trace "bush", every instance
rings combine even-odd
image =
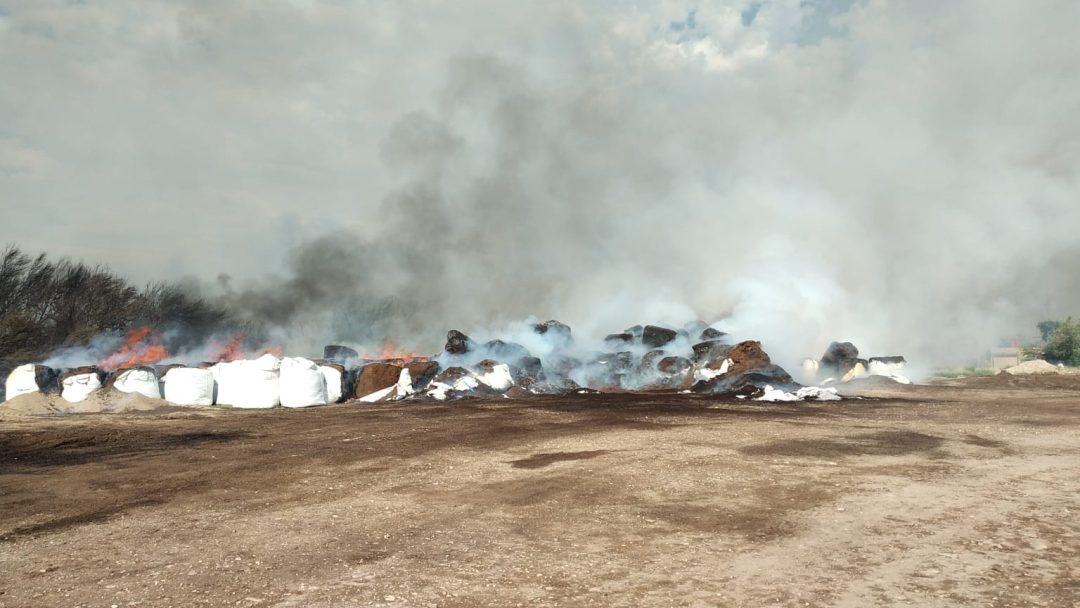
[[[1021,357],[1022,361],[1041,360],[1046,358],[1044,347],[1042,344],[1031,344],[1021,347]]]
[[[1073,322],[1070,317],[1058,325],[1050,336],[1044,350],[1045,356],[1048,361],[1055,363],[1060,363],[1073,366],[1080,366],[1080,323]]]
[[[1053,334],[1060,325],[1059,321],[1048,320],[1037,323],[1037,326],[1043,342],[1048,342]]]
[[[102,266],[92,267],[65,259],[50,261],[43,253],[33,258],[12,245],[0,250],[0,384],[6,376],[5,370],[24,363],[42,360],[61,347],[85,345],[101,334],[122,334],[142,325],[179,330],[175,334],[196,340],[235,327],[234,319],[223,306],[208,302],[174,285],[159,283],[139,289]]]

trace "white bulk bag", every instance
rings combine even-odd
[[[100,378],[98,374],[92,372],[90,373],[75,374],[64,379],[62,383],[62,397],[69,402],[80,402],[84,400],[94,391],[102,387]]]
[[[871,360],[869,363],[868,373],[871,375],[883,375],[888,376],[892,374],[901,372],[905,367],[905,362],[888,362]]]
[[[343,396],[343,390],[344,382],[343,373],[337,368],[332,366],[324,365],[318,367],[324,377],[327,393],[327,403],[336,403],[340,402]]]
[[[245,360],[219,364],[213,367],[213,373],[218,385],[217,404],[222,405],[230,405],[237,408],[270,408],[280,404],[280,361],[272,355],[267,354],[255,360]]]
[[[280,369],[280,402],[282,406],[295,408],[326,404],[328,400],[327,382],[325,377],[317,364],[308,359],[302,358],[285,357],[281,360]]]
[[[415,394],[416,390],[413,383],[410,371],[406,368],[402,368],[399,374],[397,382],[393,385],[360,398],[359,401],[370,403],[392,400],[404,399]]]
[[[396,398],[401,399],[413,395],[415,391],[412,381],[411,374],[407,368],[403,368],[400,374],[396,387]]]
[[[802,374],[802,380],[804,383],[811,384],[815,383],[818,379],[820,367],[820,362],[816,360],[807,358],[803,361],[801,366]]]
[[[168,370],[164,377],[164,397],[167,401],[176,405],[189,406],[208,406],[214,404],[214,388],[215,384],[213,372],[209,369],[179,367]]]
[[[858,378],[865,377],[867,373],[866,367],[861,362],[857,362],[841,379],[841,382],[846,383]]]
[[[113,387],[117,390],[126,393],[138,393],[150,398],[161,399],[160,385],[154,372],[150,370],[140,369],[130,369],[119,374],[113,383]]]
[[[374,403],[383,401],[393,397],[396,393],[397,385],[393,385],[364,396],[358,399],[359,402],[370,403]]]
[[[220,405],[229,405],[235,400],[231,391],[235,390],[237,383],[226,377],[236,373],[242,361],[233,361],[231,362],[223,362],[213,365],[210,369],[215,385],[215,404]]]
[[[40,392],[40,388],[37,383],[36,364],[26,364],[14,368],[8,376],[6,380],[6,388],[5,399],[10,400],[18,396],[29,393]]]
[[[491,368],[491,370],[485,373],[477,373],[476,378],[483,384],[497,391],[505,391],[514,385],[512,375],[507,364],[497,364]]]

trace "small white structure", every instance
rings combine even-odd
[[[285,407],[296,408],[320,405],[325,405],[328,401],[327,381],[319,366],[311,360],[304,358],[285,357],[280,362],[280,404]]]
[[[990,349],[988,358],[989,362],[989,368],[996,371],[1016,366],[1021,364],[1021,349],[1017,347],[1000,347]]]
[[[157,376],[152,370],[139,368],[135,368],[120,372],[113,383],[113,388],[121,392],[128,393],[138,393],[150,398],[159,399],[162,397],[160,387]]]
[[[167,371],[163,377],[164,391],[165,400],[175,405],[188,406],[206,406],[213,405],[215,400],[215,384],[213,372],[209,369],[181,367],[176,367]]]
[[[243,360],[217,364],[211,368],[218,388],[217,397],[217,405],[228,405],[238,408],[263,409],[275,407],[280,404],[280,361],[272,355],[267,354],[255,360]]]

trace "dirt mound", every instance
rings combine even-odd
[[[728,372],[739,373],[759,369],[763,369],[767,368],[772,364],[769,356],[762,348],[760,342],[756,341],[744,341],[734,346],[731,350],[728,355],[732,362]]]
[[[624,333],[613,334],[607,335],[604,339],[605,345],[612,348],[621,348],[623,345],[632,343],[634,341],[634,337],[632,334],[624,332]]]
[[[783,368],[773,363],[766,366],[742,371],[729,372],[711,379],[698,382],[691,387],[692,392],[720,396],[741,396],[757,397],[762,395],[767,387],[784,391],[797,391],[800,387]]]
[[[508,362],[516,362],[523,358],[531,356],[531,353],[523,346],[514,342],[508,342],[496,339],[488,342],[483,345],[488,357]]]
[[[1007,374],[1016,375],[1039,374],[1056,374],[1060,371],[1058,367],[1044,360],[1037,360],[1027,361],[1003,370]]]
[[[419,390],[427,386],[430,382],[440,370],[440,366],[437,362],[431,361],[410,361],[404,366],[409,372],[414,388]]]
[[[690,370],[693,364],[689,359],[677,356],[669,356],[661,360],[658,365],[658,368],[662,373],[671,375],[684,373]]]
[[[32,416],[42,416],[93,413],[118,413],[170,409],[176,407],[161,399],[153,399],[137,393],[124,393],[113,390],[98,390],[90,394],[85,400],[75,403],[68,402],[58,394],[30,393],[19,396],[0,405],[0,420],[14,419]]]
[[[358,351],[348,347],[340,345],[326,345],[324,348],[324,359],[335,361],[345,361],[356,360],[360,358]]]
[[[678,335],[676,331],[666,328],[652,325],[648,325],[643,328],[642,337],[642,342],[647,346],[651,348],[660,348],[673,341]]]
[[[722,339],[727,335],[726,333],[715,329],[711,327],[706,327],[699,335],[699,340],[704,341],[717,340]]]
[[[394,385],[397,383],[401,374],[402,366],[386,363],[371,363],[361,369],[354,393],[355,398],[362,398]]]
[[[694,361],[705,365],[711,369],[719,369],[734,347],[717,340],[712,341],[707,341],[696,344],[692,347]]]
[[[820,365],[822,369],[827,370],[830,375],[834,375],[838,377],[844,377],[855,367],[858,362],[859,351],[851,342],[832,342],[827,349],[820,360]]]
[[[571,328],[567,325],[556,320],[550,320],[545,322],[533,325],[533,329],[537,334],[546,336],[548,343],[558,348],[566,348],[571,346],[574,342]]]
[[[464,355],[475,347],[475,343],[465,334],[457,330],[450,330],[447,334],[447,340],[444,351],[452,355]]]

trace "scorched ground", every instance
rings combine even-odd
[[[1075,377],[983,379],[929,387],[891,387],[887,398],[814,404],[754,405],[696,395],[572,395],[524,401],[346,405],[296,411],[181,411],[0,421],[0,606],[443,606],[1074,606],[1080,599],[1080,391]]]

